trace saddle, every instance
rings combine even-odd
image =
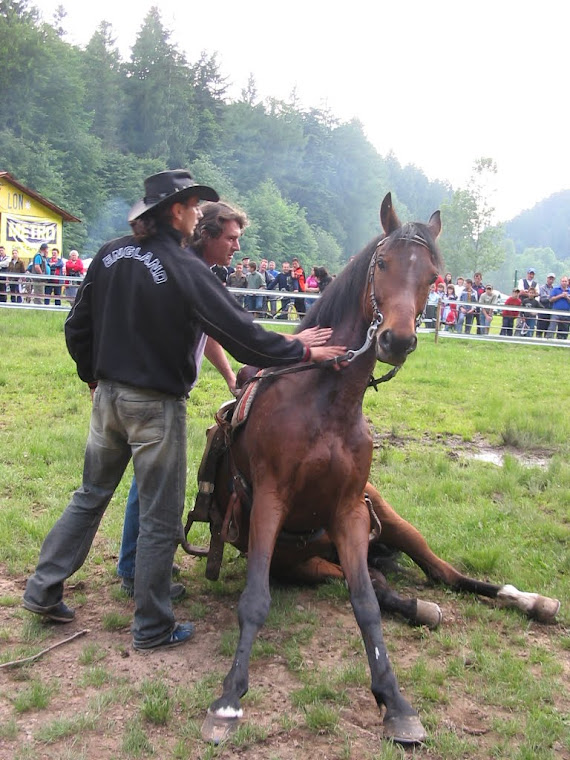
[[[245,386],[237,400],[232,400],[224,403],[215,414],[215,423],[206,432],[206,444],[198,471],[198,491],[193,509],[188,514],[181,545],[188,554],[207,557],[205,577],[210,580],[217,580],[222,562],[224,543],[238,538],[235,533],[242,502],[251,504],[251,490],[245,480],[236,470],[233,474],[234,487],[224,519],[214,504],[215,480],[220,459],[229,447],[246,421],[258,388],[259,382],[250,382]],[[188,544],[187,536],[194,522],[209,522],[211,535],[209,549]]]

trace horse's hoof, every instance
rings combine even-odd
[[[436,629],[442,621],[442,612],[440,608],[437,604],[417,599],[417,604],[415,624],[418,625],[424,625],[431,629]]]
[[[204,740],[217,745],[228,739],[231,734],[235,732],[239,724],[239,717],[227,717],[215,714],[208,710],[207,715],[201,727],[201,735]]]
[[[383,725],[383,733],[385,738],[400,744],[418,744],[424,742],[427,737],[427,734],[418,716],[410,715],[406,716],[395,716],[385,719]]]
[[[556,617],[560,608],[560,602],[559,600],[537,595],[535,603],[532,609],[532,616],[541,623],[551,623]]]

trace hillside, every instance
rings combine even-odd
[[[513,240],[517,253],[521,253],[527,248],[551,248],[555,253],[558,259],[567,260],[570,256],[570,189],[554,194],[535,205],[532,209],[524,211],[505,225],[507,237]]]

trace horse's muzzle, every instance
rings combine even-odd
[[[393,329],[386,329],[381,331],[378,335],[376,343],[376,355],[378,360],[393,365],[401,365],[406,360],[407,356],[415,350],[417,345],[417,336],[413,333],[404,335],[396,333]]]

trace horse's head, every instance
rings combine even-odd
[[[376,356],[378,360],[396,366],[403,364],[409,354],[415,350],[417,344],[416,322],[425,305],[431,283],[435,281],[441,261],[435,242],[441,230],[440,212],[436,211],[431,217],[427,225],[419,224],[401,224],[393,208],[390,193],[384,199],[381,207],[380,216],[385,235],[378,244],[370,261],[368,298],[366,313],[372,323],[376,319],[381,322],[376,333]]]

